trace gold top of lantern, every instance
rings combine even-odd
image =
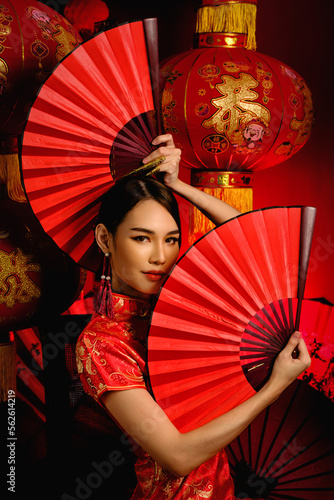
[[[210,34],[214,33],[225,34],[229,34],[232,41],[234,35],[243,35],[243,46],[249,50],[256,50],[256,26],[257,0],[202,0],[201,5],[197,11],[196,33],[195,38],[198,41],[200,34]],[[205,46],[209,46],[206,42]],[[214,37],[215,41],[218,38]],[[231,47],[236,46],[232,44]]]

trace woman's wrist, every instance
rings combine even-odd
[[[195,187],[183,181],[178,178],[170,187],[174,192],[188,201],[204,212],[207,210],[209,211],[212,201],[218,201],[218,200],[204,192],[201,191]]]
[[[268,398],[269,404],[273,403],[282,393],[286,388],[288,385],[281,383],[280,384],[278,380],[273,380],[270,378],[266,384],[261,388],[259,392],[261,392]]]
[[[193,189],[192,188],[192,187],[178,178],[177,177],[176,181],[169,185],[170,188],[177,194],[181,196],[186,197],[187,192],[187,188]]]

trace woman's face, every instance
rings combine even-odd
[[[147,297],[158,292],[167,275],[173,266],[178,256],[179,250],[179,241],[180,233],[177,225],[171,214],[160,204],[150,199],[138,203],[126,216],[118,228],[114,237],[109,236],[109,248],[111,253],[112,271],[112,288],[116,292],[135,297]]]

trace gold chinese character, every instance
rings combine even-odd
[[[228,137],[236,131],[239,127],[241,122],[246,122],[252,119],[257,118],[268,124],[271,118],[269,110],[261,104],[254,102],[258,97],[258,93],[252,90],[250,90],[258,86],[258,82],[249,74],[241,72],[239,79],[229,75],[222,75],[222,82],[214,87],[219,91],[222,96],[211,100],[212,104],[218,109],[209,119],[203,121],[202,125],[207,128],[213,127],[216,132],[223,133]]]
[[[7,308],[13,308],[17,302],[22,303],[28,303],[34,298],[39,298],[41,294],[41,290],[32,280],[27,273],[30,272],[40,272],[41,268],[40,265],[31,262],[31,255],[25,255],[20,249],[16,249],[8,253],[4,250],[0,250],[0,304],[4,303]]]
[[[229,174],[220,174],[222,175],[218,175],[218,185],[228,186],[229,184]]]

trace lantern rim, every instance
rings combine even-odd
[[[202,0],[201,2],[201,6],[217,6],[225,4],[243,4],[241,3],[257,5],[259,1],[255,0]]]
[[[204,32],[202,33],[195,33],[193,37],[193,48],[226,48],[230,49],[237,48],[246,48],[247,40],[247,33],[219,32]]]

